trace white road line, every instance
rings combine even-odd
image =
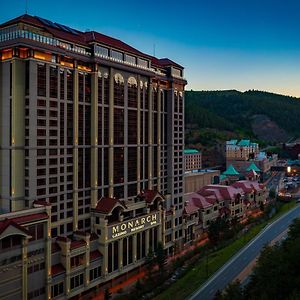
[[[298,207],[297,205],[296,207],[286,213],[272,223],[268,224],[254,239],[247,244],[236,254],[215,273],[201,286],[199,290],[197,290],[194,294],[193,293],[189,299],[190,300],[194,299],[196,297],[214,280],[234,261],[240,256],[254,243],[263,235],[266,230],[283,219],[284,218],[294,212]]]

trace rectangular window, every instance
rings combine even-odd
[[[55,98],[57,98],[58,84],[58,77],[57,68],[55,67],[50,67],[50,97]]]
[[[37,67],[37,80],[38,78],[37,87],[37,92],[38,96],[42,96],[45,97],[46,95],[46,65],[44,64],[38,64]]]
[[[136,57],[126,54],[125,55],[125,61],[131,64],[136,64]]]
[[[61,282],[52,286],[51,287],[51,298],[54,298],[64,293],[64,282]]]
[[[111,57],[117,60],[119,60],[123,61],[123,53],[119,52],[120,51],[111,50]]]

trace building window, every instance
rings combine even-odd
[[[80,274],[71,278],[71,290],[80,286],[83,285],[83,274]]]
[[[38,64],[37,67],[37,90],[38,88],[37,92],[38,96],[42,96],[45,97],[46,95],[46,65],[44,64]]]
[[[109,52],[108,48],[103,47],[99,46],[95,46],[95,55],[98,56],[104,56],[108,57],[109,53]]]
[[[32,237],[29,241],[32,241],[42,239],[44,238],[44,224],[35,224],[37,225],[32,225],[28,227],[28,230],[30,234]]]
[[[90,270],[90,279],[91,281],[96,279],[100,277],[101,275],[101,266],[98,267]]]
[[[111,57],[117,60],[123,61],[123,53],[119,52],[120,51],[111,50]]]
[[[54,298],[64,293],[64,282],[61,282],[52,286],[51,287],[51,298]]]
[[[71,257],[71,268],[75,268],[84,264],[84,254],[80,254],[82,255],[76,255],[78,256]]]
[[[15,246],[17,246],[21,245],[21,240],[22,240],[21,236],[9,236],[7,237],[6,237],[0,241],[0,249],[9,249]]]
[[[58,86],[58,75],[57,68],[55,67],[50,67],[50,97],[55,98],[57,98]]]
[[[136,64],[136,57],[126,54],[125,55],[125,61],[131,64]]]

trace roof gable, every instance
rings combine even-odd
[[[240,175],[233,166],[234,165],[230,165],[225,172],[221,173],[224,175],[231,176],[236,176]]]

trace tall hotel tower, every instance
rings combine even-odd
[[[150,249],[154,250],[161,241],[167,254],[171,255],[192,239],[191,228],[183,221],[183,193],[184,101],[184,89],[186,82],[183,76],[183,67],[168,59],[159,59],[145,54],[118,40],[93,31],[83,32],[37,17],[24,15],[0,25],[0,274],[0,299],[67,299],[84,293],[90,289],[110,286],[138,271]]]

